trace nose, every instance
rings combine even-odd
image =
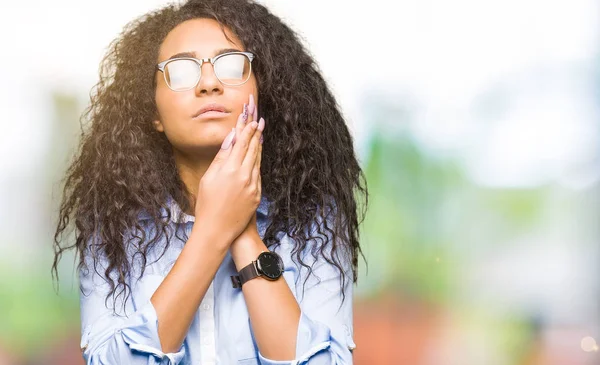
[[[196,94],[200,95],[203,94],[221,93],[223,90],[223,86],[219,80],[215,75],[213,65],[209,62],[203,62],[201,69],[201,76],[196,88]]]

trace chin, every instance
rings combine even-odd
[[[202,145],[203,144],[207,146],[221,146],[224,140],[227,136],[231,130],[231,128],[227,129],[225,129],[220,133],[219,134],[206,139],[202,141]]]

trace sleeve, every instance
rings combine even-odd
[[[299,278],[287,280],[288,284],[295,282],[296,291],[301,313],[297,334],[296,355],[294,361],[276,361],[268,359],[258,352],[260,364],[265,365],[349,365],[353,363],[352,352],[356,346],[353,340],[353,292],[352,269],[348,254],[342,255],[342,251],[349,251],[339,246],[340,253],[336,257],[345,257],[341,261],[346,277],[344,288],[340,287],[341,276],[338,268],[329,263],[320,255],[317,259],[313,259],[312,273],[307,280],[308,269],[301,267]],[[331,239],[323,252],[331,259]],[[285,275],[292,276],[288,269],[287,265]],[[303,293],[303,284],[306,279],[306,285]],[[313,256],[309,254],[304,262]],[[342,304],[342,294],[346,295]],[[286,252],[287,259],[292,256]]]
[[[84,360],[87,365],[152,365],[156,364],[167,365],[175,365],[180,363],[185,355],[185,351],[183,347],[176,353],[162,353],[158,332],[158,319],[154,308],[149,299],[136,308],[129,294],[130,298],[123,307],[123,295],[112,296],[105,300],[110,288],[108,283],[97,273],[103,273],[107,263],[105,259],[101,259],[96,270],[91,259],[86,255],[87,269],[79,269],[81,322],[82,335],[80,344]],[[124,310],[125,315],[121,315],[120,309]],[[116,310],[112,308],[113,302]]]

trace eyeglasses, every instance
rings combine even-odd
[[[164,61],[157,65],[157,69],[162,72],[167,86],[172,90],[177,92],[190,90],[196,87],[201,77],[201,67],[206,62],[210,62],[213,66],[214,72],[216,76],[223,85],[232,86],[238,86],[243,84],[249,80],[251,73],[251,63],[255,55],[249,52],[229,52],[210,58],[200,59],[189,57],[175,58]]]

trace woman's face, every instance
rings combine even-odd
[[[187,91],[174,91],[169,88],[162,73],[157,71],[156,101],[158,112],[158,120],[154,121],[154,125],[157,130],[165,133],[172,146],[181,153],[187,155],[214,155],[227,135],[235,125],[238,117],[243,110],[243,104],[249,102],[249,95],[253,94],[256,101],[258,100],[255,76],[251,74],[247,82],[238,86],[223,85],[215,75],[212,63],[206,62],[202,65],[200,80],[195,88]],[[184,22],[175,27],[166,37],[159,50],[159,63],[181,53],[189,53],[190,55],[180,57],[212,58],[226,49],[235,49],[243,52],[241,41],[226,27],[227,36],[236,43],[229,42],[217,22],[211,19],[192,19]],[[211,112],[204,115],[196,116],[201,108],[214,103],[221,105],[225,110],[224,114]]]

